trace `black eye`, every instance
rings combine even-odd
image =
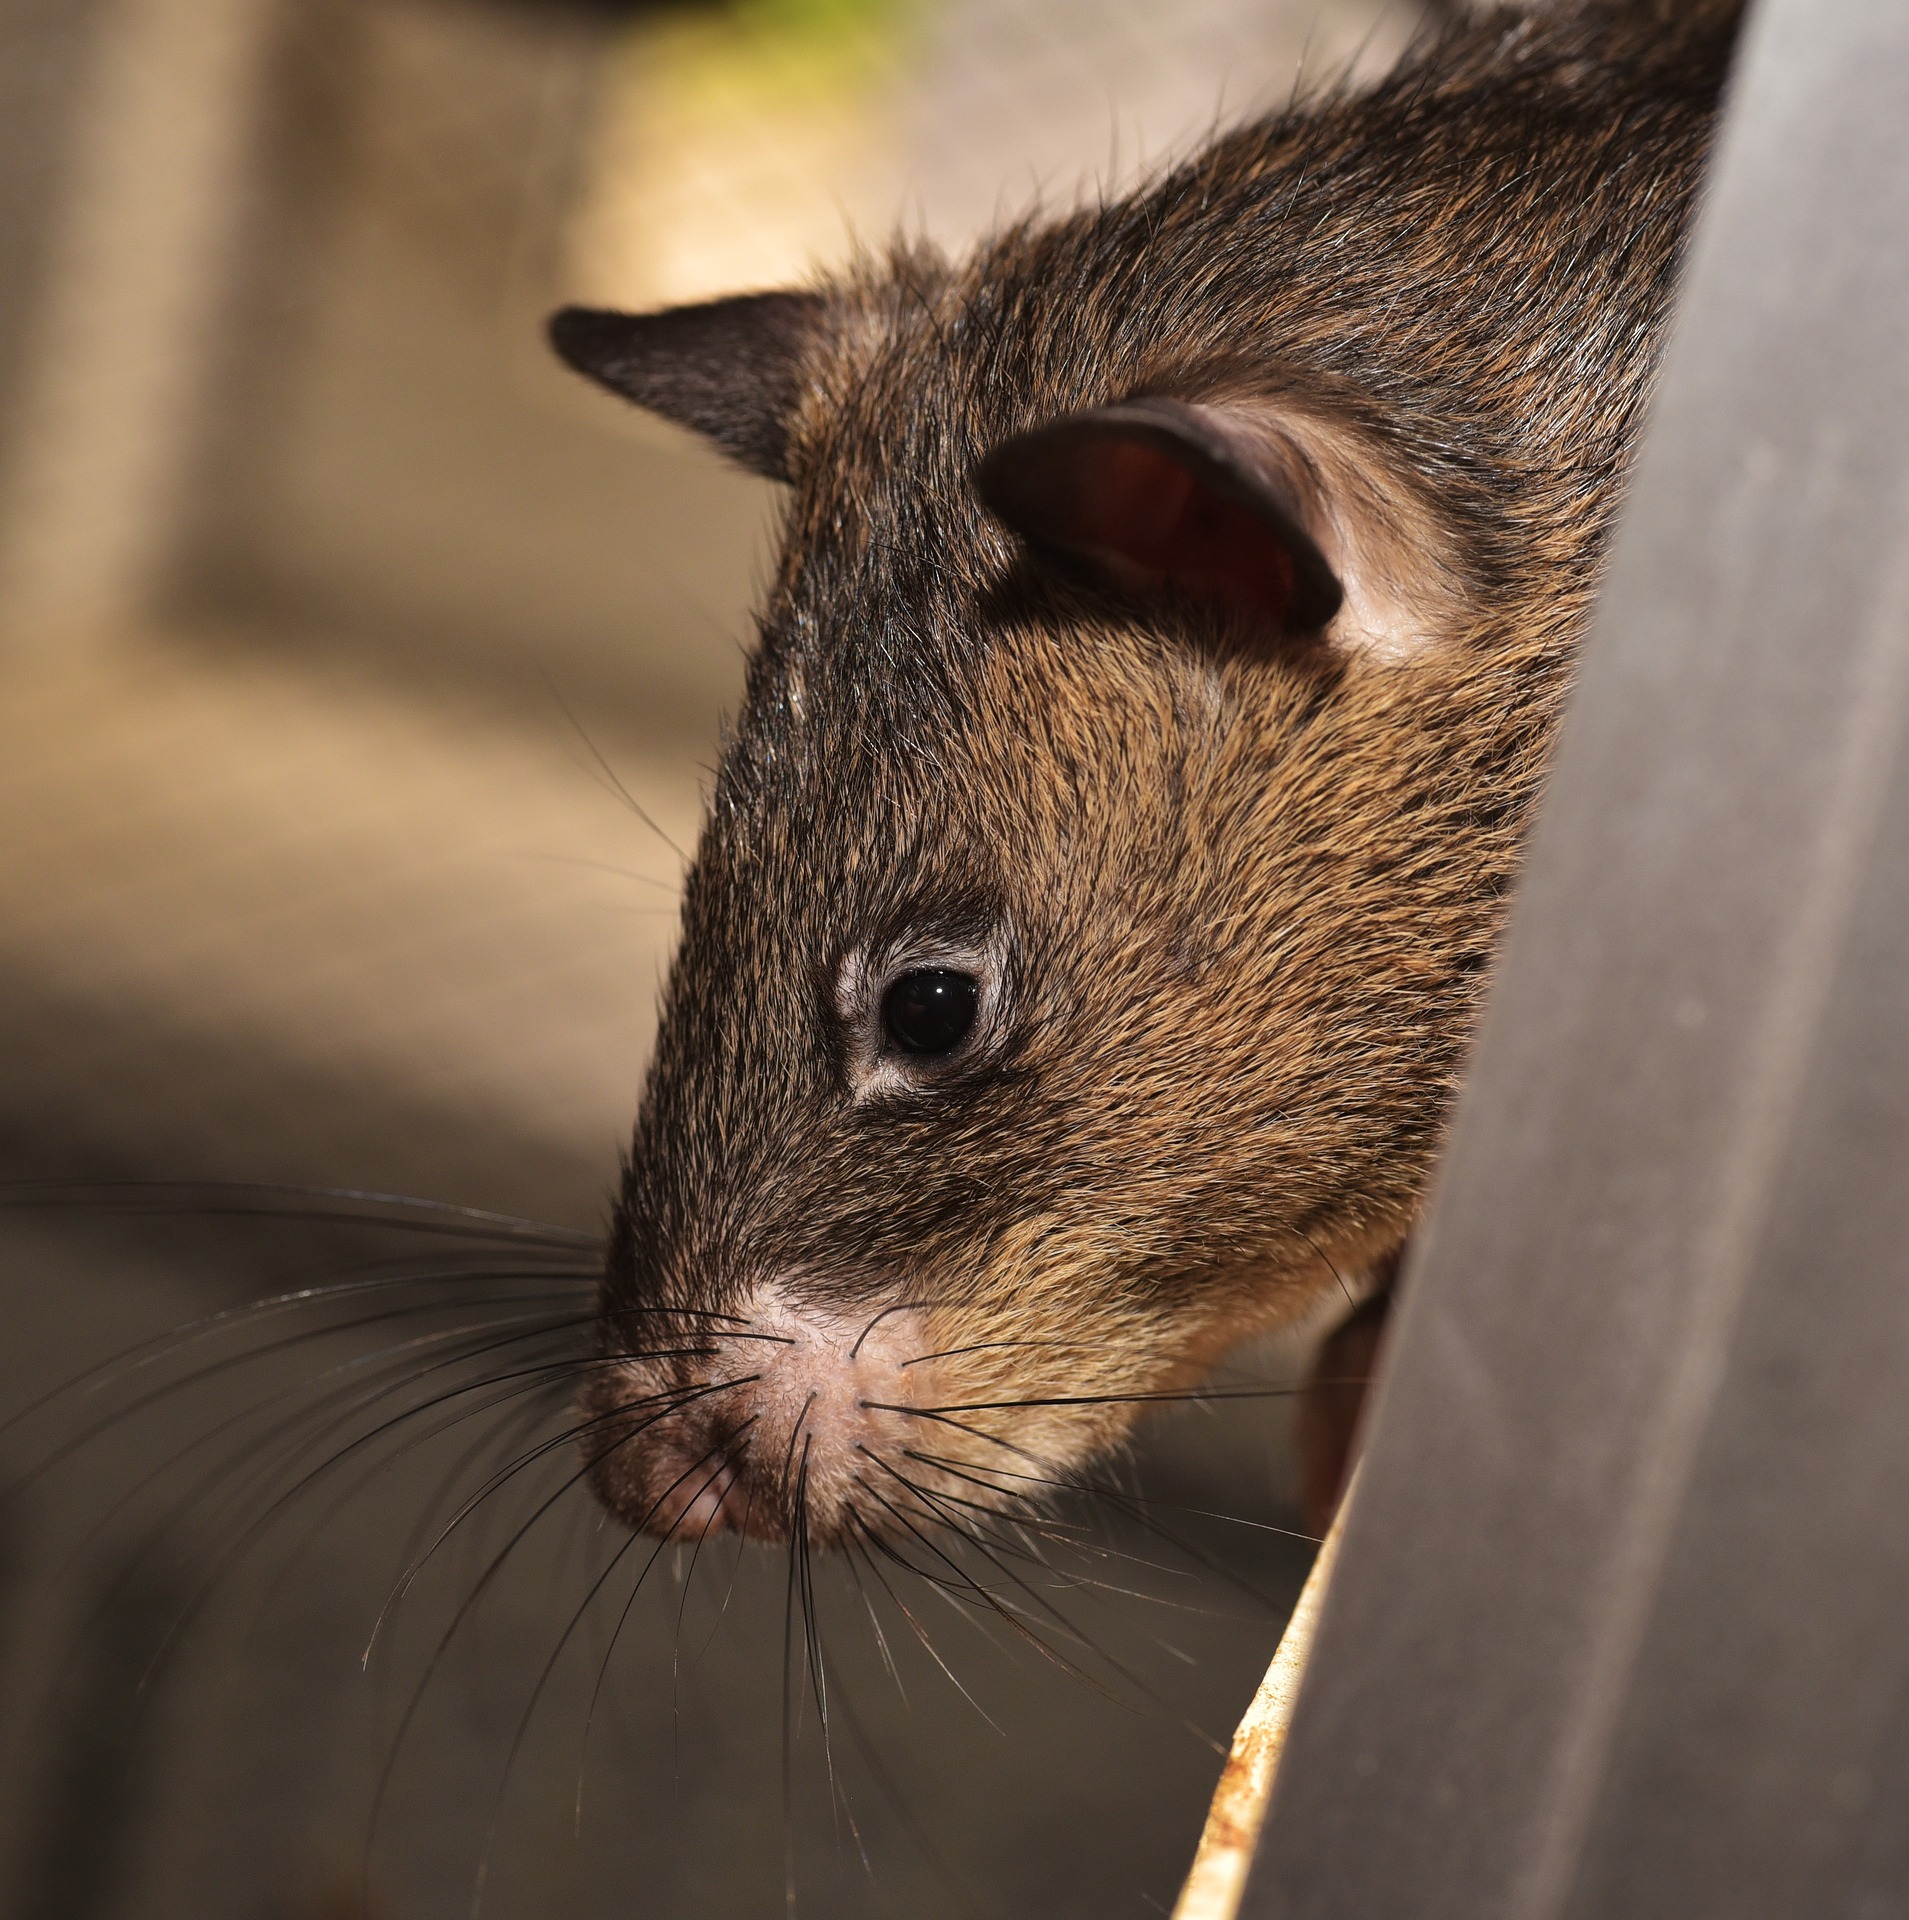
[[[882,1014],[887,1037],[898,1050],[915,1055],[941,1055],[954,1051],[971,1032],[978,1013],[980,986],[975,976],[954,970],[929,968],[911,971],[898,977],[887,989],[882,999]]]

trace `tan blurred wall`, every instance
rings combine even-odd
[[[11,647],[60,644],[138,618],[179,533],[177,512],[198,417],[215,399],[206,385],[222,293],[230,278],[261,96],[260,76],[277,0],[99,0],[70,16],[62,113],[46,115],[34,130],[37,149],[11,154],[16,179],[35,178],[47,225],[33,264],[37,298],[19,318],[21,338],[6,396],[6,435],[0,465],[0,629]],[[32,85],[28,69],[52,48],[16,45],[12,86]]]

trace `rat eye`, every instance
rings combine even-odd
[[[905,972],[890,984],[882,999],[882,1016],[887,1039],[900,1051],[914,1055],[940,1055],[952,1052],[966,1039],[976,1022],[981,984],[972,974],[948,969],[926,968]]]

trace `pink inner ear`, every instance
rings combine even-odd
[[[1067,544],[1105,566],[1123,585],[1144,590],[1166,588],[1247,611],[1278,625],[1286,622],[1294,601],[1296,577],[1293,559],[1276,531],[1248,508],[1221,495],[1165,451],[1142,441],[1099,442],[1079,471]]]

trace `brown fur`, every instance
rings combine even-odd
[[[685,900],[683,940],[619,1209],[593,1397],[600,1488],[636,1524],[680,1522],[670,1484],[730,1440],[722,1487],[748,1490],[754,1528],[842,1538],[895,1525],[893,1502],[1034,1495],[1119,1440],[1146,1397],[1187,1386],[1239,1335],[1303,1311],[1331,1277],[1384,1259],[1412,1229],[1445,1125],[1651,381],[1737,8],[1664,2],[1499,14],[1446,28],[1375,92],[1314,102],[1228,137],[1132,199],[1006,232],[962,265],[904,249],[815,294],[799,328],[794,414],[758,437],[793,479],[781,563]],[[1043,421],[1141,393],[1255,408],[1306,457],[1343,544],[1416,626],[1407,653],[1268,637],[1200,607],[1111,593],[1028,554],[980,508],[970,477],[987,450]],[[805,1491],[800,1413],[746,1427],[753,1388],[721,1387],[679,1412],[669,1395],[751,1370],[738,1323],[765,1282],[856,1324],[904,1306],[924,1361]],[[869,1093],[840,1001],[844,957],[921,949],[998,955],[1000,1016],[975,1058]]]

